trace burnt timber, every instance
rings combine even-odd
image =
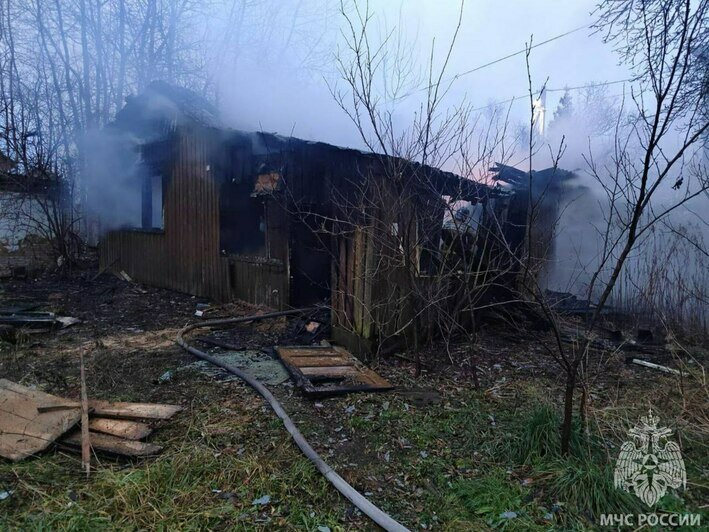
[[[420,252],[422,275],[436,275],[435,249],[440,245],[445,201],[463,200],[505,214],[515,195],[501,186],[489,186],[434,168],[391,157],[263,132],[245,132],[222,127],[213,109],[186,90],[155,82],[142,94],[131,98],[104,134],[126,152],[126,160],[138,151],[141,169],[132,180],[141,206],[140,224],[105,231],[99,243],[100,267],[125,271],[135,281],[223,301],[238,299],[279,309],[323,303],[332,308],[333,337],[356,353],[371,351],[379,333],[371,307],[378,294],[395,289],[396,275],[371,279],[368,273],[379,252],[371,239],[353,223],[343,229],[338,220],[360,216],[356,207],[372,183],[384,183],[385,194],[401,186],[417,187],[409,208],[415,218],[428,221],[422,228],[434,253]],[[396,167],[400,183],[386,183],[392,167]],[[99,192],[97,212],[107,211]],[[385,309],[379,311],[406,313],[406,309]],[[520,240],[525,232],[517,230],[513,237]],[[516,215],[524,221],[524,212]]]

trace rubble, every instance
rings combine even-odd
[[[138,403],[115,403],[97,400],[87,401],[87,426],[81,424],[82,404],[26,387],[4,379],[0,380],[0,456],[13,461],[19,461],[43,451],[56,442],[67,448],[81,450],[83,441],[88,441],[92,450],[125,456],[145,456],[159,453],[162,449],[159,445],[138,441],[144,439],[152,433],[150,426],[140,421],[145,419],[160,420],[168,419],[183,408],[177,405]],[[88,439],[82,436],[82,429],[88,432]]]
[[[46,312],[31,310],[41,305],[35,305],[29,309],[14,307],[0,309],[0,337],[15,337],[14,332],[7,328],[28,330],[34,332],[45,332],[57,329],[65,328],[81,322],[79,318],[64,316],[59,316],[52,312]]]

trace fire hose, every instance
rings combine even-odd
[[[346,498],[379,526],[388,531],[407,531],[409,530],[372,503],[348,483],[328,465],[312,447],[304,437],[274,395],[259,381],[247,372],[226,363],[188,344],[183,337],[186,333],[199,328],[224,326],[292,315],[304,314],[315,309],[305,308],[235,318],[215,319],[189,324],[178,333],[176,343],[188,352],[201,359],[209,362],[235,375],[244,381],[261,395],[280,419],[296,444],[307,458],[311,461],[320,473]]]

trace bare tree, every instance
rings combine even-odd
[[[208,85],[205,64],[200,58],[203,38],[197,28],[206,9],[201,3],[190,0],[175,2],[161,0],[104,2],[95,0],[47,1],[33,0],[26,2],[4,0],[0,6],[0,51],[2,74],[0,88],[4,111],[0,117],[4,134],[0,148],[26,175],[29,189],[38,179],[62,182],[54,190],[63,190],[60,201],[43,209],[43,223],[55,227],[51,232],[57,238],[68,223],[72,234],[85,233],[77,226],[78,212],[86,205],[88,172],[84,155],[86,136],[108,123],[123,104],[126,93],[141,90],[155,78],[177,83],[204,92]],[[56,252],[63,256],[74,248],[58,243]],[[45,203],[50,196],[40,195],[32,203]]]
[[[351,120],[376,161],[374,168],[351,184],[356,193],[336,197],[338,215],[334,217],[332,235],[351,240],[363,263],[340,276],[353,276],[354,296],[365,298],[353,303],[365,315],[343,313],[337,319],[349,321],[345,326],[369,335],[373,327],[380,347],[397,338],[406,338],[415,358],[417,373],[422,369],[420,350],[425,340],[442,339],[451,358],[451,340],[457,337],[473,341],[478,308],[488,288],[500,283],[511,267],[510,260],[499,259],[493,251],[495,237],[488,222],[496,217],[495,202],[488,189],[472,180],[463,183],[466,193],[458,190],[443,198],[439,173],[431,167],[449,167],[468,177],[486,177],[493,161],[506,161],[513,151],[508,135],[509,116],[502,110],[494,109],[489,117],[474,115],[469,104],[445,105],[451,82],[443,79],[461,27],[463,3],[451,39],[440,54],[432,45],[425,72],[417,71],[411,53],[412,46],[396,28],[384,30],[377,39],[375,18],[368,5],[354,5],[351,12],[342,6],[344,45],[336,56],[342,83],[329,86],[335,100]],[[333,286],[336,309],[342,306],[342,298],[353,297],[345,287]],[[402,100],[417,101],[410,120],[403,119]]]
[[[561,431],[562,453],[569,453],[577,386],[581,384],[580,412],[585,416],[589,363],[593,350],[593,330],[602,321],[604,312],[618,289],[635,250],[641,247],[647,236],[671,214],[707,192],[709,185],[705,152],[709,123],[706,111],[707,93],[704,89],[706,70],[700,59],[709,37],[707,26],[709,2],[687,0],[638,2],[622,0],[602,2],[599,8],[598,28],[606,32],[606,38],[617,45],[622,58],[636,69],[636,82],[630,93],[632,112],[620,112],[615,126],[613,150],[608,162],[598,163],[590,152],[586,156],[588,174],[594,178],[602,192],[603,224],[597,228],[600,244],[598,255],[591,267],[590,281],[585,289],[586,300],[595,300],[581,328],[580,341],[570,345],[563,341],[563,323],[543,289],[533,276],[525,277],[522,286],[538,305],[552,326],[555,342],[549,353],[559,364],[565,376],[563,425]],[[534,227],[534,215],[530,214],[529,231]],[[533,174],[530,170],[530,191],[533,187]],[[533,199],[529,208],[534,211]]]

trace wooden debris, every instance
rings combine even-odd
[[[147,456],[159,454],[162,450],[161,446],[155,444],[125,439],[115,436],[91,431],[90,434],[91,445],[94,450],[119,455],[135,457],[142,456]],[[61,443],[74,447],[81,446],[82,437],[80,431],[75,431],[60,440]]]
[[[290,346],[276,347],[276,351],[291,375],[307,395],[317,396],[341,394],[359,391],[384,391],[394,388],[389,382],[367,367],[346,350],[337,346]]]
[[[56,317],[56,321],[61,325],[61,328],[65,328],[76,324],[81,323],[81,319],[75,317],[65,316],[58,316],[60,317]]]
[[[38,405],[37,408],[38,412],[42,413],[47,412],[76,408],[81,408],[81,402],[66,402],[64,399],[63,402],[55,404],[46,404]]]
[[[79,422],[82,411],[78,408],[72,408],[42,412],[36,410],[39,405],[50,406],[54,404],[65,404],[66,400],[43,392],[25,387],[4,379],[0,379],[0,456],[15,461],[23,459],[45,449],[59,437],[72,428]]]
[[[113,267],[119,260],[119,258],[114,259],[110,264],[105,265],[99,269],[95,275],[89,280],[94,281],[102,274],[107,270]]]
[[[89,412],[88,399],[85,376],[84,354],[82,350],[80,353],[80,370],[81,392],[81,451],[82,467],[85,471],[88,479],[90,473],[90,461],[91,453],[89,423]]]
[[[119,402],[113,402],[98,400],[90,400],[89,406],[93,411],[96,416],[116,418],[141,419],[169,419],[176,413],[184,409],[180,406],[165,404],[135,403]]]
[[[135,421],[106,418],[94,418],[89,421],[89,427],[91,431],[103,433],[130,440],[140,440],[151,434],[152,430],[147,424]]]
[[[681,375],[681,372],[679,370],[660,365],[643,360],[634,358],[630,360],[632,363],[653,369],[655,369],[663,372],[677,375]]]
[[[49,331],[58,328],[65,328],[81,322],[79,318],[64,316],[58,316],[51,312],[38,312],[34,311],[28,312],[20,312],[10,313],[6,311],[0,310],[0,325],[2,334],[6,336],[10,335],[10,329],[20,329],[31,330],[35,332],[40,332]]]
[[[10,314],[0,313],[0,324],[10,325],[17,328],[34,329],[40,329],[42,330],[54,328],[57,324],[55,314],[50,312],[36,312],[26,312]]]
[[[5,379],[0,379],[0,456],[17,461],[43,450],[55,441],[81,451],[82,457],[82,468],[89,474],[91,450],[127,456],[147,456],[159,453],[163,449],[157,445],[138,441],[150,435],[152,431],[149,425],[130,419],[167,419],[183,409],[179,406],[166,404],[131,403],[88,400],[86,391],[85,372],[82,353],[81,362],[81,402],[75,402],[21,386]],[[77,427],[81,419],[81,428]]]

